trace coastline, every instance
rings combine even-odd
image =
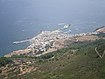
[[[95,36],[101,32],[101,28],[102,30],[104,28],[105,30],[105,27],[101,27],[99,28],[97,28],[96,31],[91,32],[87,33],[73,34],[67,34],[59,30],[49,31],[43,31],[39,34],[31,39],[20,41],[19,41],[15,44],[26,42],[30,42],[30,44],[26,49],[14,51],[8,54],[4,55],[4,57],[10,57],[16,55],[20,55],[35,56],[40,56],[44,54],[52,52],[58,50],[67,46],[67,43],[66,42],[68,41],[72,43],[75,42],[81,42],[88,41],[92,41],[100,39],[98,36]],[[103,30],[102,31],[103,33]]]
[[[105,26],[101,26],[101,27],[95,29],[94,32],[100,29],[105,28]]]

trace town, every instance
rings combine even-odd
[[[100,33],[98,31],[85,33],[75,34],[69,34],[62,32],[64,31],[59,30],[55,30],[53,31],[42,31],[41,33],[29,40],[30,44],[26,49],[14,51],[13,52],[6,55],[4,56],[6,57],[10,57],[14,55],[21,55],[25,54],[29,56],[40,56],[47,53],[55,51],[62,48],[66,47],[67,43],[67,41],[72,42],[87,41],[99,39],[97,36],[94,36]]]

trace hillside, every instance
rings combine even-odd
[[[105,42],[105,34],[104,32],[100,32],[97,34],[88,34],[86,35],[82,34],[79,36],[74,36],[74,37],[72,42],[68,40],[68,41],[64,42],[66,43],[66,46],[63,48],[55,50],[57,51],[52,51],[48,53],[40,53],[40,56],[34,56],[33,53],[25,54],[15,54],[10,56],[12,57],[4,57],[0,58],[0,79],[105,79]],[[105,27],[98,29],[99,30],[103,29]]]
[[[8,65],[4,67],[1,67],[0,69],[2,72],[0,74],[0,78],[3,79],[105,79],[105,57],[101,58],[99,57],[95,51],[95,47],[98,47],[99,45],[98,51],[101,52],[100,54],[102,54],[102,51],[105,49],[104,44],[105,44],[105,40],[97,40],[93,42],[81,42],[75,43],[71,45],[67,48],[61,49],[55,52],[54,52],[47,54],[41,56],[36,58],[32,57],[22,56],[16,56],[9,58],[11,59],[15,62],[13,63]],[[19,62],[19,60],[20,60],[22,61]],[[18,62],[16,63],[17,60]],[[100,50],[101,49],[103,50]]]

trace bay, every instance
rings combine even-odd
[[[33,37],[40,33],[41,31],[48,30],[54,30],[58,29],[63,28],[63,25],[58,25],[62,23],[69,24],[71,24],[71,34],[86,32],[91,32],[95,30],[95,29],[104,25],[105,25],[105,4],[104,6],[105,2],[104,0],[98,1],[100,0],[51,0],[53,1],[49,0],[0,0],[0,56],[2,56],[15,50],[22,49],[26,48],[29,44],[29,43],[20,44],[16,45],[12,43],[15,41],[16,41],[28,39]]]

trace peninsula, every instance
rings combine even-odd
[[[30,43],[30,44],[26,49],[14,51],[10,53],[5,55],[4,57],[10,57],[16,55],[20,55],[35,56],[41,56],[41,55],[55,51],[58,51],[56,50],[61,49],[67,47],[68,43],[80,42],[87,41],[92,41],[100,39],[97,35],[101,33],[105,33],[105,28],[104,26],[102,27],[97,29],[93,32],[86,33],[74,34],[67,34],[60,30],[48,31],[43,31],[39,34],[31,39],[18,42],[16,42],[16,44],[19,43],[25,42],[29,41]]]
[[[21,79],[104,79],[105,77],[105,62],[104,64],[105,58],[105,31],[104,29],[105,27],[103,27],[96,29],[94,32],[75,34],[74,35],[68,34],[65,33],[60,30],[48,31],[44,31],[39,34],[31,39],[29,40],[30,44],[26,49],[14,51],[6,55],[5,56],[5,57],[0,58],[0,78],[3,79],[16,79],[14,78]]]

